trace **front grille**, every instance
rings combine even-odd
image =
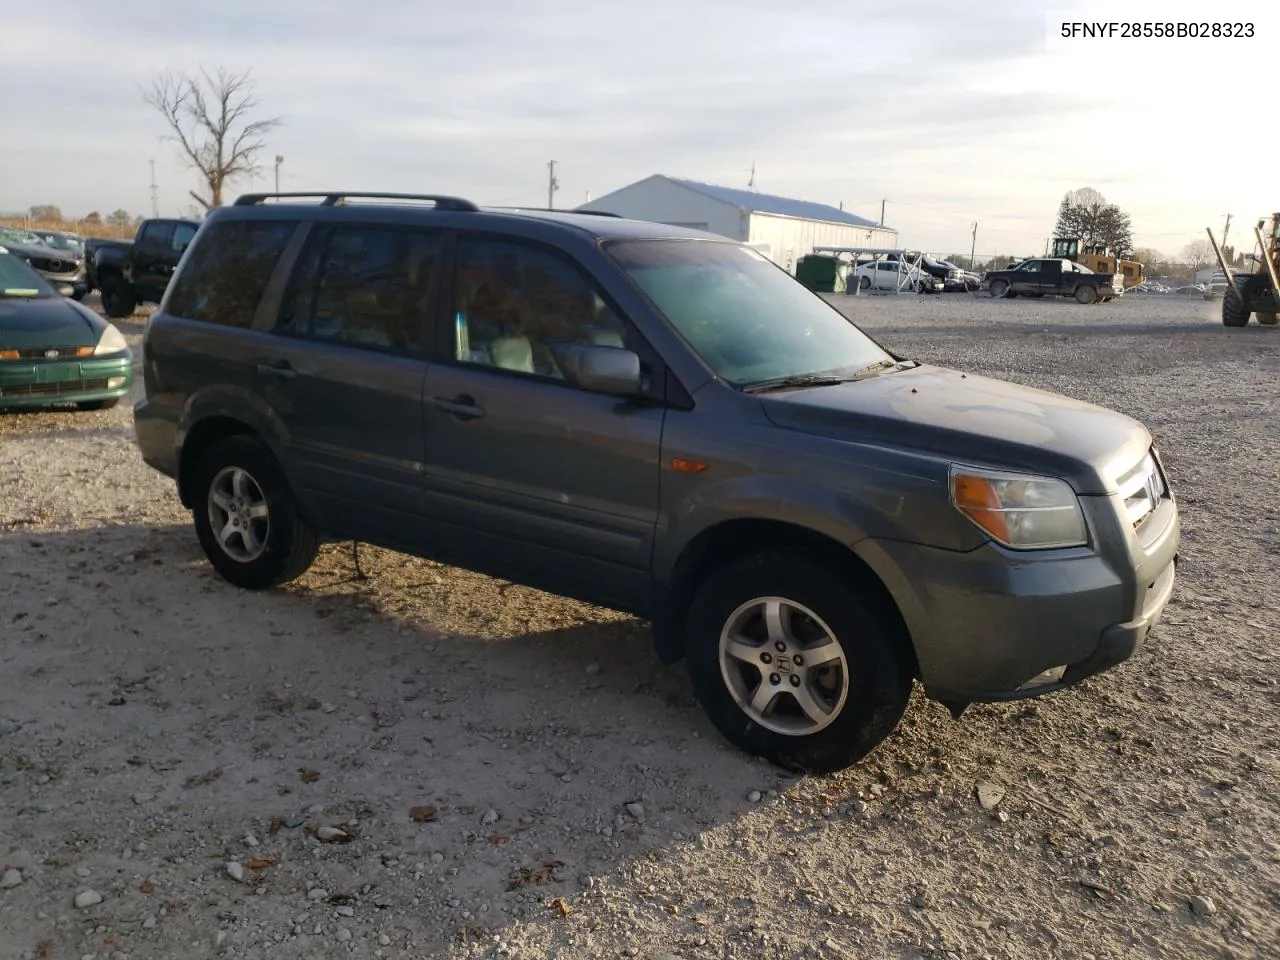
[[[73,273],[81,266],[76,262],[71,260],[36,258],[31,258],[29,262],[36,269],[40,271],[60,274],[65,273]]]
[[[16,350],[17,360],[53,361],[87,357],[92,355],[93,347],[43,347],[41,348],[21,348]]]
[[[1117,484],[1124,503],[1127,516],[1133,526],[1138,527],[1159,505],[1160,501],[1168,495],[1167,486],[1154,456],[1149,452],[1136,466],[1118,478]]]
[[[108,380],[103,378],[64,381],[55,383],[39,383],[0,387],[0,398],[60,396],[104,390],[108,389]]]

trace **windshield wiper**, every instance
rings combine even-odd
[[[758,393],[772,390],[832,385],[848,382],[850,378],[824,375],[800,375],[773,379],[758,382],[744,387],[742,392],[749,393]]]
[[[919,365],[915,360],[901,360],[885,359],[860,370],[850,379],[857,380],[863,379],[883,372],[910,369]]]

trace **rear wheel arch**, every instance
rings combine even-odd
[[[198,464],[205,451],[215,444],[231,436],[244,435],[262,440],[258,433],[246,423],[232,417],[216,416],[200,420],[191,427],[182,441],[179,462],[178,490],[181,503],[191,509],[191,487]]]
[[[808,556],[840,570],[865,600],[883,613],[893,625],[917,677],[919,672],[913,644],[902,612],[891,592],[872,568],[845,544],[827,535],[797,524],[767,519],[736,519],[723,521],[702,531],[685,546],[673,567],[666,596],[655,618],[655,643],[663,662],[675,662],[684,656],[684,621],[700,586],[717,571],[734,562],[761,553],[779,554],[784,553]]]

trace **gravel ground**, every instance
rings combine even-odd
[[[1143,419],[1158,437],[1183,508],[1185,565],[1165,622],[1133,661],[1074,690],[1030,703],[975,707],[958,722],[917,694],[900,730],[862,765],[830,778],[790,778],[725,746],[693,701],[682,667],[661,668],[649,649],[646,626],[627,617],[377,549],[361,548],[358,579],[350,545],[329,547],[305,579],[268,595],[237,592],[211,574],[170,482],[144,467],[132,443],[129,404],[108,412],[0,415],[0,958],[386,957],[1173,958],[1280,957],[1280,804],[1277,563],[1280,559],[1280,329],[1223,329],[1213,304],[1134,298],[1099,306],[955,296],[836,298],[867,329],[904,354],[1099,401]],[[121,326],[136,344],[142,318]]]

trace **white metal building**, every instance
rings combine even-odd
[[[587,202],[576,209],[608,212],[630,218],[707,231],[753,245],[794,275],[796,262],[817,247],[897,248],[897,231],[832,206],[665,176],[655,175]]]

